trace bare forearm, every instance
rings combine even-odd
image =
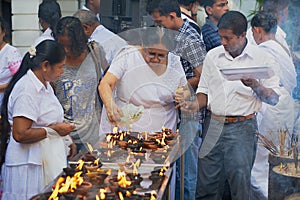
[[[207,105],[207,95],[202,93],[198,93],[197,96],[197,101],[199,109],[205,108]]]
[[[8,83],[0,85],[0,93],[4,93],[4,92],[8,85]]]
[[[107,83],[103,82],[104,83],[100,83],[99,88],[98,86],[99,93],[105,107],[107,107],[107,105],[111,103],[113,99],[112,97],[113,91],[111,87]]]
[[[27,130],[20,134],[18,131],[13,131],[13,136],[14,138],[17,142],[26,144],[33,143],[40,141],[46,138],[47,136],[46,130],[42,128],[31,128]]]

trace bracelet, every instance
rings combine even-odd
[[[194,14],[193,12],[191,15],[193,17],[197,16],[197,13]]]

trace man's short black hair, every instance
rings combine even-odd
[[[196,2],[196,0],[177,0],[179,4],[186,6],[190,6],[188,5],[192,4]]]
[[[247,20],[246,18],[241,12],[237,11],[229,11],[222,15],[222,16],[219,21],[218,25],[218,29],[230,29],[235,35],[239,36],[245,32],[247,31]]]
[[[168,16],[171,12],[175,12],[177,17],[181,17],[181,13],[179,5],[177,1],[178,0],[150,0],[147,5],[146,10],[150,15],[154,12],[160,12],[158,13],[162,16]]]

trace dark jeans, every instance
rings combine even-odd
[[[248,200],[251,182],[250,179],[251,171],[255,157],[256,152],[257,140],[256,132],[257,128],[256,117],[245,121],[227,124],[223,124],[212,119],[207,120],[210,126],[204,127],[204,137],[203,144],[206,142],[213,142],[209,135],[218,135],[211,131],[221,131],[220,135],[216,143],[208,154],[203,157],[198,159],[198,173],[197,186],[196,199],[211,200],[221,200],[223,195],[226,181],[227,179],[231,193],[231,198],[234,200]]]

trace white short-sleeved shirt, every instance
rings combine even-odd
[[[16,84],[10,95],[8,103],[8,119],[10,124],[13,124],[13,118],[15,117],[22,116],[32,120],[33,122],[32,127],[43,127],[52,124],[56,123],[63,122],[63,109],[55,95],[51,86],[47,81],[47,88],[41,83],[30,69]],[[9,166],[27,164],[29,163],[41,165],[42,163],[40,148],[39,142],[28,144],[23,144],[16,142],[13,138],[11,134],[6,154],[6,165]]]
[[[297,83],[296,78],[297,75],[296,72],[292,57],[286,51],[279,43],[273,40],[269,40],[260,44],[259,43],[259,47],[268,52],[272,55],[277,62],[279,66],[279,72],[278,77],[279,75],[281,85],[288,91],[290,95],[291,95]]]
[[[127,45],[127,42],[116,34],[110,31],[105,27],[103,25],[99,25],[94,31],[90,37],[90,40],[93,40],[97,42],[102,46],[105,53],[106,54],[105,57],[109,65],[110,65],[114,57],[119,50],[123,47]]]
[[[0,85],[4,84],[9,83],[9,82],[14,74],[17,72],[20,66],[22,60],[22,56],[19,50],[16,48],[8,44],[6,44],[0,51]],[[5,93],[0,93],[0,109],[1,107],[2,101],[4,94]]]
[[[228,116],[245,116],[258,111],[261,107],[261,102],[252,89],[243,85],[243,84],[240,80],[234,81],[229,81],[224,78],[219,69],[228,68],[235,68],[255,66],[275,66],[275,61],[269,54],[256,46],[248,43],[242,53],[238,57],[234,58],[227,52],[225,50],[223,46],[217,47],[209,51],[205,59],[201,76],[197,91],[196,93],[203,93],[208,95],[208,109],[213,113],[217,115]],[[269,79],[263,79],[259,80],[263,86],[274,89],[277,94],[279,94],[279,77],[275,75]]]
[[[47,28],[44,33],[37,38],[35,40],[33,44],[33,46],[36,46],[40,43],[45,40],[55,40],[53,36],[52,35],[52,30],[49,28]]]
[[[142,105],[145,109],[140,120],[133,124],[133,131],[160,131],[163,125],[168,128],[175,129],[177,121],[176,116],[176,111],[174,107],[174,95],[177,87],[187,85],[187,81],[179,57],[169,52],[167,69],[163,74],[159,76],[148,66],[143,57],[137,48],[130,46],[128,46],[121,51],[114,60],[108,71],[119,79],[119,80],[116,86],[117,96],[115,100],[117,104],[121,107],[126,104],[130,103],[138,106]],[[108,121],[106,115],[106,110],[102,111],[101,124],[101,130],[104,132],[111,132],[113,127],[111,125]]]

